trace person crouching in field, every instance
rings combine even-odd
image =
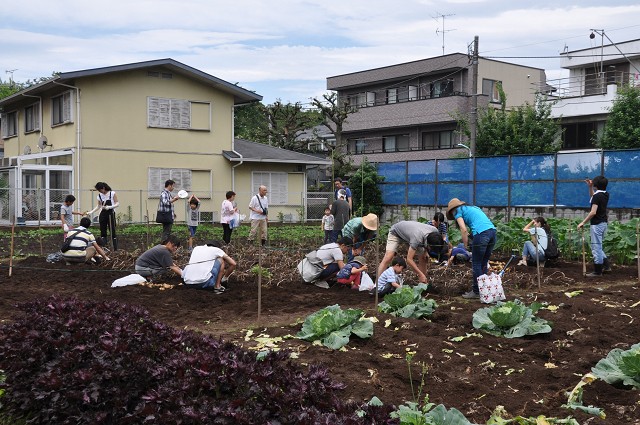
[[[182,270],[177,266],[173,260],[172,255],[176,253],[181,244],[179,239],[173,235],[169,235],[162,243],[153,247],[145,252],[136,260],[135,267],[136,273],[146,278],[156,277],[165,273],[172,271],[179,276],[182,276]]]
[[[109,259],[101,247],[98,245],[94,236],[88,229],[91,225],[91,220],[87,217],[83,217],[80,222],[79,226],[68,233],[65,243],[68,243],[68,249],[61,254],[67,265],[71,263],[78,263],[89,262],[98,255],[108,261]]]
[[[365,257],[360,256],[355,256],[352,261],[348,262],[338,273],[336,277],[338,283],[342,284],[349,285],[354,289],[359,289],[362,275],[362,272],[368,270]]]
[[[235,270],[236,262],[224,252],[220,241],[215,240],[209,242],[203,246],[196,246],[193,250],[189,259],[189,263],[185,268],[183,274],[183,280],[186,285],[200,289],[207,289],[211,290],[216,294],[221,294],[225,292],[225,285],[228,280],[229,275]]]
[[[391,261],[391,266],[384,271],[378,278],[378,295],[382,296],[393,292],[397,289],[402,287],[403,281],[402,274],[406,268],[407,264],[404,258],[397,256]]]
[[[540,265],[545,263],[545,251],[548,245],[548,236],[550,232],[550,227],[544,218],[540,216],[533,219],[523,228],[523,232],[530,234],[531,240],[525,242],[522,254],[522,259],[518,262],[517,266],[526,265],[536,265],[538,261]]]

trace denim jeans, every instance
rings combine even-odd
[[[536,251],[538,255],[538,260],[541,264],[545,262],[545,258],[544,254],[541,250],[537,250],[535,245],[530,241],[526,241],[524,247],[522,255],[527,258],[528,261],[536,262]]]
[[[603,240],[607,230],[608,226],[608,222],[603,222],[596,225],[590,225],[591,248],[594,264],[603,264],[604,260],[606,256],[603,250]]]
[[[337,263],[332,263],[328,265],[327,265],[316,279],[319,280],[325,280],[333,276],[339,272],[340,268]]]
[[[487,264],[490,258],[496,242],[496,229],[488,229],[476,235],[474,235],[472,245],[472,262],[473,276],[472,289],[476,294],[479,293],[477,278],[487,272]]]

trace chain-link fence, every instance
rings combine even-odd
[[[0,175],[0,224],[8,225],[13,223],[30,226],[39,225],[57,225],[61,223],[61,209],[67,196],[71,194],[76,198],[72,206],[73,211],[83,214],[94,210],[97,205],[97,191],[93,190],[78,191],[59,189],[49,189],[33,187],[9,188],[7,183],[9,179]],[[330,206],[333,199],[333,192],[288,193],[269,196],[269,220],[273,222],[295,223],[321,220],[325,207]],[[118,223],[127,224],[155,222],[159,199],[154,192],[152,196],[145,190],[114,189],[119,205],[115,210]],[[192,192],[185,199],[173,203],[177,223],[185,222],[189,211],[189,197],[194,194],[199,200],[199,215],[201,223],[220,223],[221,202],[226,199],[226,191],[211,191],[207,192]],[[251,197],[256,195],[248,192],[236,192],[235,202],[241,215],[249,222],[250,216],[248,207]],[[78,222],[81,216],[76,214],[73,222]],[[97,220],[97,211],[92,214],[93,221]],[[179,192],[175,189],[174,196]]]

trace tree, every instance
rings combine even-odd
[[[636,148],[640,147],[640,88],[636,87],[627,86],[619,88],[617,95],[610,110],[610,112],[602,139],[597,143],[604,149],[623,149]]]
[[[344,176],[349,174],[353,169],[352,161],[350,156],[345,154],[347,141],[343,139],[342,132],[344,123],[347,119],[349,114],[354,110],[347,105],[339,103],[337,95],[335,92],[323,94],[322,99],[313,98],[311,103],[319,110],[322,116],[323,122],[334,134],[336,141],[335,146],[329,147],[334,164],[334,176]]]
[[[520,154],[536,154],[557,152],[562,147],[561,134],[561,127],[558,120],[551,118],[551,110],[552,104],[540,96],[537,96],[533,105],[527,103],[512,110],[506,110],[506,97],[500,85],[499,88],[501,108],[497,109],[490,106],[478,112],[478,118],[476,142],[476,155],[481,156]],[[469,125],[465,118],[459,120],[459,124],[465,133],[470,136],[468,129]]]
[[[363,158],[363,162],[353,175],[349,180],[349,187],[352,193],[353,199],[353,209],[354,215],[364,216],[369,213],[374,213],[380,216],[383,211],[382,193],[378,185],[384,181],[384,177],[379,175],[375,166]]]
[[[266,138],[268,131],[268,122],[266,116],[266,107],[260,102],[254,102],[249,104],[237,107],[234,111],[234,131],[235,137],[257,142],[261,142]]]

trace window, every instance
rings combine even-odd
[[[365,152],[366,144],[365,140],[361,139],[349,139],[347,145],[347,153],[363,154]]]
[[[387,98],[387,102],[388,104],[397,103],[397,98],[398,90],[397,88],[393,88],[391,89],[387,89],[386,94]]]
[[[7,138],[17,136],[18,116],[17,111],[11,111],[13,112],[4,113],[0,115],[1,130],[2,138]]]
[[[349,95],[348,98],[348,102],[350,106],[357,107],[357,108],[364,107],[366,103],[366,98],[365,93],[359,93],[357,94]]]
[[[366,98],[367,106],[375,106],[376,97],[375,92],[366,92]]]
[[[391,136],[387,136],[383,137],[383,148],[384,152],[390,152],[409,151],[409,135],[393,135]]]
[[[454,145],[455,141],[453,133],[453,130],[447,130],[445,131],[440,131],[424,133],[422,135],[422,148],[426,150],[435,149],[446,149],[455,147]]]
[[[60,95],[52,98],[52,126],[57,125],[68,123],[72,123],[72,110],[71,93],[72,92],[68,91]]]
[[[435,98],[447,96],[451,96],[453,93],[453,80],[440,80],[442,81],[437,81],[430,84],[431,98]]]
[[[409,85],[408,88],[408,92],[409,100],[412,101],[417,100],[418,96],[418,87],[414,85]]]
[[[490,102],[500,102],[500,94],[499,92],[502,85],[502,81],[491,80],[487,79],[483,79],[482,84],[482,94],[489,96]]]
[[[188,169],[178,169],[149,167],[148,172],[148,188],[149,198],[159,198],[161,193],[164,189],[164,185],[165,181],[170,179],[175,181],[175,189],[183,189],[189,191],[192,189],[192,170]]]
[[[199,102],[180,99],[172,99],[152,97],[147,97],[147,113],[148,127],[190,130],[211,130],[211,104],[208,102]]]
[[[252,172],[252,196],[258,193],[259,186],[263,185],[267,187],[268,191],[267,198],[268,196],[269,205],[286,205],[288,202],[288,174],[283,172]]]
[[[29,106],[25,108],[25,133],[31,132],[35,131],[40,130],[40,106],[39,102]]]

